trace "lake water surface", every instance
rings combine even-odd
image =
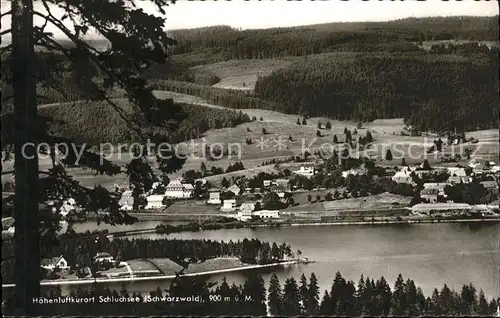
[[[168,235],[148,234],[137,235],[133,237],[154,238],[207,239],[220,241],[239,240],[246,238],[256,238],[263,241],[291,244],[293,250],[301,249],[303,255],[317,262],[310,264],[295,265],[285,268],[259,270],[266,282],[275,271],[283,284],[286,277],[294,276],[298,280],[303,272],[308,277],[313,271],[318,278],[322,292],[329,288],[336,272],[340,271],[344,277],[357,283],[361,274],[376,279],[384,276],[392,285],[400,272],[404,278],[412,278],[422,289],[427,297],[435,287],[440,289],[444,283],[458,291],[463,284],[473,283],[478,290],[482,289],[488,297],[500,297],[500,247],[500,224],[442,224],[389,225],[373,226],[314,226],[271,228],[239,229],[181,233]],[[126,283],[127,290],[148,293],[159,286],[163,289],[168,287],[168,281],[151,281]],[[224,273],[230,282],[242,283],[247,272]],[[110,288],[120,289],[123,283],[109,284]],[[220,280],[223,275],[214,275],[209,280]],[[76,287],[62,286],[63,292]],[[140,222],[141,226],[151,226],[150,222]]]

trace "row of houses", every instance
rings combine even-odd
[[[53,271],[56,269],[67,270],[71,269],[66,259],[62,255],[54,257],[46,258],[41,259],[41,267],[49,271]],[[93,258],[93,263],[101,263],[106,262],[113,263],[115,260],[113,256],[106,252],[102,253],[97,253]]]
[[[464,203],[421,203],[413,206],[409,209],[412,213],[416,215],[437,216],[453,216],[464,215],[472,213],[479,213],[483,215],[495,215],[494,210],[499,208],[498,206],[480,205],[471,205]]]
[[[465,183],[469,183],[473,181],[474,177],[478,175],[490,174],[497,173],[491,170],[485,171],[486,170],[477,171],[473,170],[468,174],[466,168],[462,167],[448,167],[442,170],[447,172],[449,176],[447,183],[452,184]],[[421,178],[425,175],[429,175],[434,174],[440,171],[440,170],[419,170],[417,165],[417,167],[404,167],[399,171],[394,174],[391,179],[398,183],[405,183],[415,185],[412,175],[414,174]]]
[[[250,193],[252,188],[247,188],[243,189],[235,185],[233,185],[226,189],[222,188],[212,188],[208,190],[209,196],[207,203],[208,204],[218,205],[223,203],[228,206],[223,209],[229,208],[232,204],[233,201],[229,200],[221,200],[221,193],[226,192],[232,192],[236,198],[243,193]],[[277,193],[280,198],[284,198],[286,193],[290,192],[290,185],[288,179],[277,179],[273,180],[263,180],[263,187],[269,191]]]
[[[194,186],[191,184],[182,182],[182,179],[178,179],[172,181],[166,186],[163,194],[150,194],[146,196],[147,203],[144,209],[156,209],[164,207],[164,199],[186,199],[194,197]],[[133,194],[132,190],[125,190],[122,194],[119,204],[121,210],[132,210],[134,201]],[[157,182],[153,185],[151,193],[155,193],[154,192],[161,184]]]

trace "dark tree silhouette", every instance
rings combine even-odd
[[[1,35],[11,34],[12,44],[1,49],[2,57],[8,57],[2,65],[10,65],[10,69],[2,67],[2,79],[13,86],[13,113],[2,113],[2,124],[9,123],[9,127],[2,127],[2,150],[9,151],[13,145],[15,156],[16,199],[15,210],[16,227],[15,236],[17,250],[15,254],[17,273],[16,289],[17,315],[36,315],[36,306],[32,299],[39,296],[40,257],[48,251],[39,249],[54,245],[57,220],[48,222],[51,208],[39,208],[39,204],[53,198],[73,196],[79,205],[89,211],[106,210],[110,212],[104,220],[109,223],[130,223],[134,219],[118,209],[116,194],[97,186],[93,189],[84,188],[66,174],[65,165],[69,162],[57,160],[53,146],[57,142],[72,142],[77,151],[85,148],[70,137],[66,138],[52,136],[47,129],[47,119],[37,116],[37,83],[58,90],[66,79],[60,74],[69,75],[78,85],[79,93],[89,99],[106,101],[117,112],[122,114],[120,109],[107,95],[111,88],[120,87],[126,91],[138,115],[137,119],[124,118],[130,129],[146,139],[158,140],[158,136],[149,136],[140,127],[146,124],[153,125],[158,120],[167,119],[158,107],[151,90],[141,76],[142,71],[153,63],[165,63],[169,47],[176,42],[166,36],[163,19],[129,7],[121,2],[84,2],[44,0],[37,2],[35,8],[33,0],[16,0],[11,2],[11,9],[1,16],[11,14],[11,28]],[[144,160],[139,157],[126,168],[131,182],[136,188],[149,189],[153,176],[140,162]],[[99,164],[101,157],[84,150],[80,165],[89,167],[99,173],[112,175],[120,172],[120,168],[108,161]],[[47,142],[51,148],[53,168],[43,173],[47,176],[39,181],[38,153],[34,150],[39,142]],[[92,28],[112,44],[101,52],[81,39]],[[50,23],[66,36],[73,46],[65,46],[55,40],[53,36],[44,29]],[[35,52],[35,45],[57,54],[58,58],[44,60],[41,52]],[[183,161],[177,161],[176,166],[163,162],[165,170],[176,170]],[[165,0],[154,0],[159,11],[169,3]],[[65,14],[61,20],[53,12],[56,6]],[[74,31],[68,28],[62,20],[74,21]],[[21,153],[22,146],[33,142],[34,147],[26,147],[26,156]],[[42,27],[32,25],[34,17],[41,20]],[[45,73],[40,73],[37,67],[46,62]],[[98,74],[103,81],[98,84],[93,80]],[[56,207],[62,203],[58,199],[54,199]],[[13,133],[14,129],[23,133]]]

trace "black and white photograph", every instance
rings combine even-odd
[[[408,1],[162,0],[1,0],[1,11],[2,279],[2,312],[4,316],[158,316],[335,317],[500,316],[500,302],[499,1]]]

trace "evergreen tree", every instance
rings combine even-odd
[[[365,301],[363,300],[365,293],[364,294],[365,288],[365,284],[364,277],[362,274],[358,283],[356,293],[356,297],[355,310],[356,316],[360,316],[364,314],[365,312],[364,308],[363,307]]]
[[[317,129],[316,136],[318,137],[322,137],[321,132],[318,130]]]
[[[325,291],[322,299],[320,304],[319,313],[322,316],[329,316],[333,315],[333,309],[331,305],[331,300],[328,291]]]
[[[262,128],[262,134],[265,135],[267,134],[267,130],[264,128]]]
[[[302,121],[302,125],[307,125],[307,122],[305,116]]]
[[[300,315],[301,310],[299,300],[300,300],[298,287],[295,279],[292,277],[286,280],[284,285],[283,292],[283,310],[282,314],[286,316],[295,316]]]
[[[346,135],[345,133],[346,138],[346,142],[349,143],[352,141],[352,135],[350,130],[347,130]]]
[[[202,162],[200,166],[200,170],[203,176],[206,176],[207,172],[207,168],[204,162]]]
[[[407,166],[406,163],[404,156],[401,160],[401,166],[404,166],[402,167]]]
[[[338,140],[337,135],[334,135],[333,139],[333,143],[337,144],[338,142]]]
[[[270,280],[268,292],[268,301],[269,311],[271,315],[280,316],[284,314],[283,309],[283,297],[281,288],[279,280],[274,272]],[[273,242],[273,250],[276,244]]]
[[[310,204],[312,200],[312,196],[309,194],[308,193],[307,199]]]
[[[40,171],[38,161],[37,145],[42,142],[48,144],[53,151],[56,143],[71,143],[71,150],[80,152],[80,165],[101,174],[116,175],[122,168],[89,151],[72,136],[56,136],[51,133],[46,117],[38,116],[37,101],[37,85],[49,90],[60,90],[69,77],[74,79],[77,95],[104,101],[118,113],[123,110],[109,98],[110,86],[125,89],[137,118],[123,118],[128,129],[141,136],[144,143],[151,136],[140,129],[170,118],[156,108],[156,100],[141,74],[154,63],[164,64],[174,41],[165,34],[164,19],[135,9],[123,3],[100,2],[96,11],[94,2],[81,2],[45,0],[38,9],[32,0],[10,0],[10,10],[4,10],[2,17],[11,16],[11,26],[1,33],[6,36],[11,35],[12,44],[2,47],[2,60],[9,59],[9,65],[2,63],[2,79],[12,86],[13,113],[2,114],[2,149],[8,157],[14,150],[16,187],[14,211],[15,215],[15,269],[16,316],[35,315],[38,307],[32,300],[40,296],[40,257],[56,244],[57,222],[42,222],[53,213],[50,208],[42,207],[49,199],[60,198],[72,193],[87,212],[107,211],[106,220],[112,224],[132,223],[135,219],[119,209],[116,195],[99,186],[89,190],[68,177],[65,165],[55,162],[49,171]],[[126,170],[130,183],[147,191],[156,177],[150,170],[150,165],[141,157],[131,161]],[[97,35],[112,43],[106,50],[96,50],[83,40],[89,29],[93,28]],[[64,35],[71,45],[61,45],[54,37],[54,33],[43,29],[49,24]],[[177,170],[184,162],[174,155],[172,160],[164,161],[169,169]],[[162,7],[166,7],[168,1],[160,0],[155,2],[157,10],[164,12]],[[72,153],[62,160],[66,163],[74,164]],[[66,19],[79,22],[73,28],[64,23]],[[36,145],[21,152],[21,148],[30,144]],[[33,25],[34,15],[38,20],[38,26]],[[39,179],[40,172],[45,173],[45,179]],[[47,50],[53,55],[49,58],[45,58]]]
[[[260,121],[263,121],[263,117],[260,117]]]
[[[319,307],[319,290],[318,281],[315,274],[311,273],[309,281],[307,298],[306,303],[306,313],[309,315],[315,315],[318,313]]]
[[[445,284],[440,292],[439,297],[439,301],[438,299],[440,310],[441,310],[441,314],[447,316],[452,315],[452,314],[454,310],[453,301],[454,303],[452,292],[448,287],[446,284]]]
[[[301,123],[300,118],[297,118],[297,122],[296,123],[297,125],[301,125]]]
[[[332,127],[330,121],[327,121],[325,128],[329,130],[331,130]]]
[[[393,291],[392,298],[391,315],[400,316],[404,316],[405,314],[405,310],[407,307],[407,302],[405,292],[405,284],[403,278],[401,274],[399,274],[395,283]]]
[[[366,142],[369,143],[373,142],[373,138],[371,133],[372,132],[368,131],[366,133]]]
[[[385,156],[385,160],[391,161],[393,160],[393,156],[391,150],[389,149],[388,148]]]
[[[483,291],[482,288],[479,293],[478,310],[478,315],[482,316],[486,316],[487,315],[490,313],[489,310],[488,304]]]
[[[430,170],[432,169],[427,159],[426,158],[423,162],[422,167],[423,170]]]
[[[225,188],[228,188],[230,185],[230,183],[226,177],[223,177],[222,181],[221,179],[221,186]]]
[[[413,281],[414,280],[407,279],[407,280],[404,286],[404,291],[406,299],[406,303],[405,314],[407,316],[421,316],[419,315],[423,314],[418,312],[417,294],[417,289]]]
[[[430,301],[430,305],[429,308],[430,314],[438,316],[442,315],[442,309],[441,311],[439,296],[440,298],[439,292],[436,287],[433,291]]]
[[[377,281],[376,288],[376,292],[378,299],[379,309],[380,307],[379,315],[388,316],[390,313],[391,301],[392,293],[389,285],[383,276],[382,276],[380,280]]]
[[[264,282],[263,278],[259,275],[250,275],[245,282],[243,288],[243,297],[250,296],[252,300],[250,302],[246,302],[244,306],[246,310],[244,312],[245,315],[260,316],[266,316],[266,291]]]
[[[300,280],[299,295],[300,302],[301,306],[301,313],[304,315],[308,314],[307,313],[307,302],[309,298],[309,294],[308,283],[306,276],[302,273]]]

